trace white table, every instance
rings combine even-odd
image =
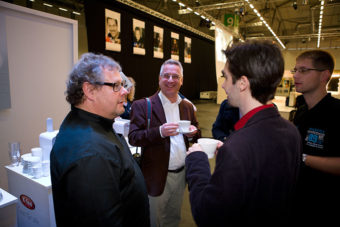
[[[17,198],[6,191],[0,188],[0,192],[1,192],[3,197],[1,201],[0,202],[0,226],[3,227],[15,227],[17,226],[17,222],[16,211],[18,199]]]
[[[10,166],[5,167],[7,171],[9,192],[18,198],[17,210],[17,214],[18,226],[23,227],[52,227],[56,226],[55,219],[53,202],[51,182],[50,176],[36,179],[31,176],[27,174],[22,173],[23,166],[19,165],[14,167]]]
[[[26,174],[22,173],[23,166],[19,165],[14,167],[10,166],[5,167],[7,171],[8,179],[9,192],[17,197],[19,201],[17,207],[17,215],[18,225],[21,227],[48,227],[52,227],[56,226],[52,193],[51,179],[50,176],[46,177],[42,177],[38,179],[33,178],[33,176]],[[132,154],[136,153],[136,147],[129,145]],[[138,149],[139,154],[141,152],[140,147]]]

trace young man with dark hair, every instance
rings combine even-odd
[[[281,117],[278,111],[271,102],[284,71],[284,61],[279,47],[271,42],[254,41],[236,44],[225,51],[227,61],[222,72],[225,78],[222,86],[228,96],[229,104],[239,108],[241,118],[235,125],[235,130],[224,143],[219,142],[215,169],[212,175],[209,165],[208,157],[202,150],[199,144],[194,144],[188,150],[186,160],[186,173],[190,195],[190,199],[193,216],[198,226],[248,226],[252,225],[269,226],[286,226],[292,223],[290,212],[301,159],[301,144],[299,132],[293,124]]]

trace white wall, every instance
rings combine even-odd
[[[224,28],[218,25],[216,25],[215,34],[215,55],[216,63],[215,61],[217,84],[217,103],[220,104],[223,100],[227,98],[227,96],[224,90],[221,86],[224,80],[225,79],[221,78],[222,74],[221,72],[224,68],[226,59],[225,54],[221,51],[226,49],[228,45],[232,42],[233,38],[232,34],[224,29]]]
[[[7,42],[8,60],[10,84],[11,108],[0,111],[0,187],[7,190],[7,175],[4,166],[10,163],[8,152],[8,142],[17,141],[21,142],[22,153],[29,153],[30,149],[39,145],[39,133],[46,131],[46,118],[51,117],[54,122],[54,128],[58,129],[62,121],[70,108],[65,99],[66,80],[67,76],[73,65],[78,58],[78,26],[77,21],[10,4],[4,2],[0,2],[0,15],[5,18],[5,26],[6,34],[0,34],[0,38],[5,36]]]

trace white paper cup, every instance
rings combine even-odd
[[[213,158],[217,147],[218,141],[218,140],[207,138],[200,138],[199,140],[198,138],[198,143],[201,147],[202,149],[207,155],[209,159]]]
[[[38,147],[33,148],[31,150],[32,156],[39,157],[41,161],[42,159],[42,148]]]
[[[42,161],[42,173],[44,177],[49,176],[50,172],[50,161],[48,160],[44,160],[46,161]]]
[[[42,173],[42,168],[41,164],[37,164],[33,166],[32,169],[33,177],[37,179],[41,178],[43,174]]]
[[[31,156],[31,157],[26,158],[26,160],[28,163],[28,174],[32,176],[34,176],[33,167],[34,167],[40,164],[41,160],[40,158],[35,156]]]
[[[181,120],[178,122],[179,126],[179,131],[182,132],[189,132],[190,124],[191,126],[191,121],[187,120]]]

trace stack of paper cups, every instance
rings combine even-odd
[[[50,162],[49,160],[45,160],[41,162],[42,166],[42,173],[44,177],[45,177],[49,176],[50,172]]]
[[[37,179],[42,177],[43,173],[42,175],[42,167],[41,163],[39,163],[35,165],[32,167],[32,173],[33,177]]]
[[[42,158],[42,148],[38,147],[36,147],[31,149],[32,155],[33,156],[39,157],[41,162]]]

